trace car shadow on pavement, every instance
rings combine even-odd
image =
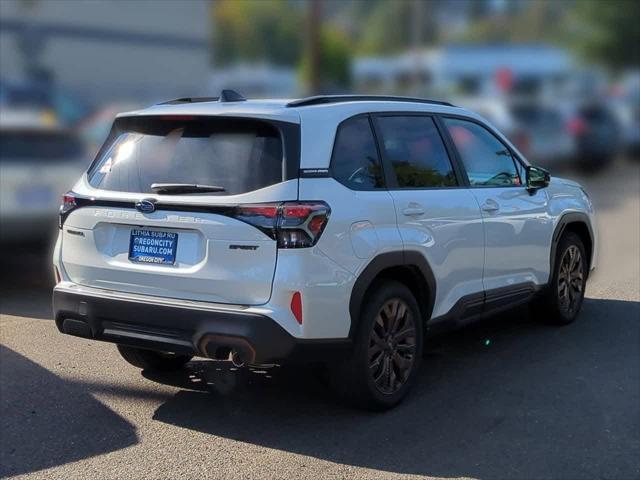
[[[35,319],[51,320],[53,316],[52,312],[51,295],[52,288],[33,289],[26,293],[17,289],[0,288],[0,315],[24,317]]]
[[[0,478],[33,472],[125,448],[138,442],[134,426],[105,406],[88,393],[84,385],[66,381],[14,351],[0,345]]]
[[[520,478],[562,477],[567,478],[631,478],[640,474],[640,394],[638,384],[639,364],[640,302],[586,299],[581,317],[574,324],[561,328],[540,325],[525,309],[516,310],[431,342],[424,358],[418,381],[410,396],[394,410],[379,414],[355,410],[339,404],[324,382],[304,369],[280,368],[264,371],[234,370],[222,362],[194,361],[184,372],[167,375],[144,373],[145,377],[183,389],[156,410],[154,420],[200,432],[338,463],[398,473],[451,477]]]
[[[3,274],[0,278],[0,314],[48,320],[52,318],[51,297],[54,281],[50,256],[47,249],[38,250],[34,247],[28,248],[11,247],[11,255],[0,258],[0,270]]]

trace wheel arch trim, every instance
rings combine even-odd
[[[580,212],[570,212],[562,215],[559,220],[556,226],[553,234],[550,255],[550,269],[549,274],[551,279],[555,266],[555,262],[558,244],[568,225],[576,223],[584,224],[586,227],[590,238],[591,246],[591,250],[588,261],[589,261],[589,269],[592,264],[595,250],[595,238],[593,229],[590,218],[586,213]]]
[[[373,258],[359,275],[354,284],[349,301],[349,311],[351,319],[351,324],[349,330],[349,338],[353,338],[358,326],[362,304],[369,289],[384,271],[396,267],[412,267],[416,268],[426,284],[426,300],[416,299],[426,322],[431,316],[435,302],[436,288],[436,283],[434,274],[427,260],[421,253],[414,251],[394,251],[380,254]]]

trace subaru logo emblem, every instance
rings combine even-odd
[[[156,208],[154,199],[145,199],[138,201],[135,205],[135,207],[139,212],[144,213],[150,213],[154,212]]]

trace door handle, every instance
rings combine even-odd
[[[481,209],[486,212],[495,212],[499,210],[500,208],[497,202],[493,201],[495,200],[488,199],[483,205],[482,203]]]
[[[425,210],[424,209],[420,204],[414,202],[410,202],[407,207],[402,210],[403,215],[408,216],[419,216],[425,214]]]

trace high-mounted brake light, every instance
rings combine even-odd
[[[278,248],[307,248],[316,244],[328,221],[330,214],[330,208],[325,202],[285,202],[277,204],[265,204],[243,205],[236,207],[232,216],[237,219],[253,225],[278,242]]]
[[[62,196],[62,202],[59,211],[59,228],[61,229],[66,219],[70,212],[77,208],[76,198],[73,192],[69,191]]]

